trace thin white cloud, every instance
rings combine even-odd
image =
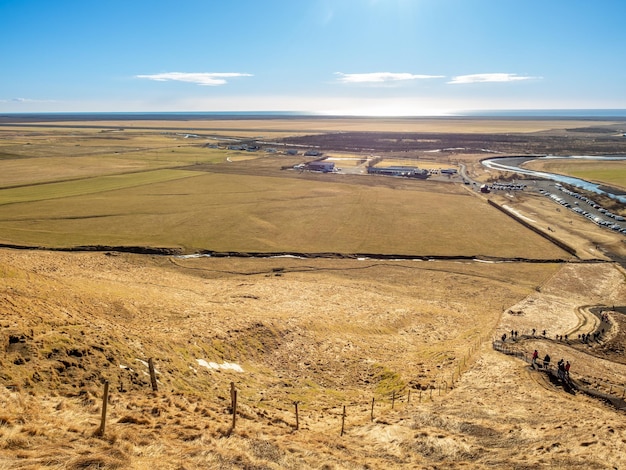
[[[443,78],[443,76],[433,75],[420,75],[408,73],[377,72],[367,73],[345,74],[347,73],[335,72],[338,77],[338,81],[342,83],[348,83],[352,84],[357,83],[386,83],[403,81],[424,79]]]
[[[45,100],[33,99],[17,97],[18,98],[4,99],[0,99],[1,104],[2,103],[53,103],[57,101],[52,100]]]
[[[157,81],[180,81],[205,86],[218,86],[226,84],[228,78],[246,77],[253,76],[253,75],[245,73],[195,73],[173,72],[166,73],[150,74],[140,75],[136,75],[135,78],[146,79]]]
[[[536,79],[540,79],[542,77],[522,76],[518,76],[517,74],[505,73],[487,73],[483,74],[473,74],[456,76],[446,83],[451,84],[464,84],[475,83],[498,82],[511,82]]]

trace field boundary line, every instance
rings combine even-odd
[[[499,204],[489,199],[487,199],[488,204],[502,212],[525,227],[531,230],[544,238],[563,250],[580,259],[577,253],[576,249],[547,233],[508,210]]]
[[[194,177],[199,176],[188,170],[177,168],[160,168],[141,171],[137,171],[90,177],[37,183],[10,187],[0,188],[0,205],[5,205],[36,202],[71,197],[77,197],[89,194],[95,194],[125,189],[158,183]],[[92,188],[77,191],[63,192],[64,186],[72,183],[97,181],[110,183],[100,187],[97,185]],[[134,180],[130,179],[124,183],[115,182],[116,178],[130,177],[134,175],[146,175],[164,173],[166,172],[176,172],[181,173],[178,175],[145,180]],[[49,195],[44,195],[28,197],[27,193],[20,194],[20,190],[25,190],[29,188],[44,188],[47,186],[54,189],[56,185],[60,191],[55,191]],[[11,191],[18,192],[11,196]]]

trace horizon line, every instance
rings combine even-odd
[[[510,108],[512,109],[482,109],[460,110],[437,114],[389,114],[329,113],[310,111],[259,110],[239,111],[62,111],[0,112],[0,119],[4,117],[25,117],[48,116],[52,117],[87,116],[140,116],[144,117],[164,115],[195,116],[223,116],[294,117],[322,118],[326,117],[345,118],[439,118],[472,117],[565,117],[569,118],[578,117],[608,118],[626,117],[626,108],[547,108],[525,109]]]

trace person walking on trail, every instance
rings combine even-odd
[[[535,367],[538,357],[538,352],[535,348],[533,355],[532,356],[532,363],[533,367]]]
[[[563,359],[561,358],[558,363],[558,372],[557,372],[559,379],[564,380],[565,378],[565,363]]]
[[[564,367],[565,373],[565,377],[569,380],[570,363],[571,362],[567,361]]]
[[[549,355],[547,353],[543,360],[543,365],[544,369],[548,369],[548,368],[550,364],[551,359]]]

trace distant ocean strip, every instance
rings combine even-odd
[[[337,118],[366,119],[395,118],[391,116],[380,117],[376,116],[357,116],[327,115],[297,111],[239,111],[235,112],[78,112],[56,113],[0,113],[0,122],[71,121],[92,121],[163,120],[203,120],[272,119],[327,119]],[[626,109],[538,109],[536,110],[483,110],[461,111],[444,116],[397,116],[398,119],[444,119],[457,117],[476,118],[501,118],[518,119],[522,118],[543,119],[588,119],[607,120],[626,118]]]

